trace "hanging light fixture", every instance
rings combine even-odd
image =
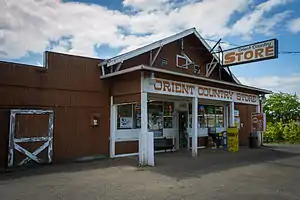
[[[149,79],[149,83],[152,85],[154,85],[156,81],[155,75],[154,71],[153,73],[152,71]]]

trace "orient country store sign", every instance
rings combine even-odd
[[[145,79],[144,84],[144,91],[151,93],[165,94],[170,95],[192,97],[198,96],[199,98],[206,99],[226,101],[233,101],[238,103],[242,103],[258,105],[258,95],[249,94],[223,89],[205,86],[197,85],[193,84],[161,79],[155,79],[155,84],[150,84],[149,79]]]
[[[247,45],[223,51],[222,64],[224,66],[230,66],[235,65],[252,62],[255,62],[268,59],[273,59],[278,57],[278,41],[277,39],[274,39],[270,40],[257,43]]]

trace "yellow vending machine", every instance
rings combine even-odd
[[[228,151],[234,152],[238,152],[239,150],[239,136],[240,122],[239,111],[237,110],[235,110],[234,116],[235,114],[234,121],[234,127],[230,127],[227,129],[228,145]]]

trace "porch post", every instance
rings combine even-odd
[[[192,156],[195,157],[197,156],[198,138],[198,97],[193,97],[192,104]]]
[[[224,122],[225,126],[226,130],[227,129],[229,125],[229,115],[228,112],[229,114],[228,110],[229,112],[228,107],[227,103],[224,107],[224,117],[225,119],[224,120],[225,124]]]
[[[256,113],[261,113],[261,101],[259,101],[258,105],[256,107]]]
[[[229,104],[230,110],[230,126],[233,127],[234,127],[234,102],[233,101]]]
[[[148,157],[147,148],[147,143],[148,125],[148,118],[147,99],[147,93],[145,92],[141,92],[141,131],[139,135],[139,164],[143,166],[148,164],[148,160],[147,155]]]
[[[110,99],[110,158],[113,158],[115,155],[115,142],[116,126],[116,107],[113,102],[113,96],[111,96]]]
[[[256,113],[262,113],[261,104],[261,100],[259,100],[258,105],[256,107]],[[260,143],[260,145],[263,145],[263,132],[258,131]]]

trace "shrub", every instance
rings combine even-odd
[[[294,120],[290,120],[289,122],[284,124],[282,121],[278,122],[271,123],[271,122],[267,124],[267,129],[265,133],[264,134],[264,138],[265,142],[280,142],[285,141],[291,143],[299,143],[300,141],[300,125],[295,122]]]

